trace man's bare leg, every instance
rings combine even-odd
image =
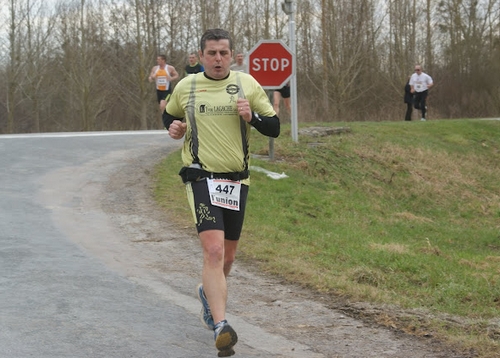
[[[214,330],[215,346],[219,351],[218,356],[221,357],[231,356],[235,353],[233,347],[237,343],[238,339],[237,335],[233,328],[229,325],[225,319],[225,314],[227,298],[227,285],[225,272],[229,273],[233,261],[236,244],[227,242],[229,240],[224,240],[224,232],[221,230],[208,230],[200,233],[199,235],[203,249],[204,258],[202,275],[203,289],[209,305],[214,324]],[[226,242],[231,257],[228,257],[226,265],[225,252],[225,248]]]
[[[280,107],[281,93],[278,91],[274,91],[273,94],[273,105],[274,111],[275,111],[277,116],[279,116]]]
[[[283,98],[284,104],[285,102],[285,107],[289,115],[290,113],[291,115],[291,101],[290,97],[286,98]]]
[[[232,267],[233,261],[234,263],[237,248],[238,242],[237,240],[225,240],[224,259],[224,274],[226,278],[228,277]]]
[[[159,104],[160,110],[163,114],[164,109],[165,110],[167,102],[166,100],[161,100]]]
[[[207,298],[215,324],[225,319],[225,315],[227,296],[227,286],[224,271],[224,232],[221,230],[208,230],[200,233],[199,235],[203,251],[203,268],[202,275],[203,289]]]

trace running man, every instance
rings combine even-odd
[[[183,166],[179,174],[186,185],[187,195],[203,251],[202,283],[197,286],[196,293],[202,304],[201,319],[206,328],[214,331],[215,344],[220,358],[233,355],[238,336],[226,319],[227,279],[234,261],[243,223],[250,181],[249,176],[249,140],[251,127],[269,137],[279,137],[280,123],[265,92],[253,77],[245,73],[230,70],[233,53],[233,43],[229,33],[221,29],[209,29],[203,35],[200,42],[199,56],[206,72],[187,76],[178,83],[166,107],[167,118],[164,124],[173,140],[184,138],[182,153]]]

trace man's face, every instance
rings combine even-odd
[[[160,65],[165,65],[166,61],[161,57],[157,57],[157,64]]]
[[[196,56],[194,55],[189,55],[188,59],[190,64],[193,65],[195,65],[197,61]]]
[[[242,65],[243,63],[244,58],[243,54],[237,54],[236,57],[236,61],[238,65]]]
[[[206,75],[215,79],[224,79],[229,73],[233,55],[229,45],[229,40],[225,39],[220,40],[210,40],[206,41],[204,51],[199,53],[201,62],[204,66]]]

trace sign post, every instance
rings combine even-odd
[[[291,107],[292,111],[291,118],[292,140],[298,143],[298,131],[297,108],[297,89],[296,66],[296,60],[293,63],[293,72],[290,85],[291,93]],[[294,0],[285,0],[282,4],[282,8],[285,13],[289,18],[289,37],[291,52],[295,57],[296,51],[295,23],[295,15],[294,17],[295,7]]]
[[[264,89],[279,89],[289,82],[294,73],[295,60],[293,54],[287,46],[281,40],[260,40],[249,52],[247,64],[248,68],[247,72],[255,78]],[[274,158],[274,146],[273,139],[270,137],[270,145],[269,156],[272,161]],[[292,110],[292,118],[293,116],[293,108]],[[293,129],[293,120],[292,127]]]
[[[264,89],[278,89],[284,86],[290,79],[294,72],[294,67],[295,62],[293,54],[284,43],[279,40],[261,40],[249,51],[248,62],[248,68],[247,72],[255,78]],[[274,160],[274,138],[269,138],[269,156],[270,160]],[[270,100],[272,104],[272,98]]]

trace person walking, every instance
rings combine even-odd
[[[409,83],[411,87],[411,93],[414,94],[414,105],[415,109],[420,109],[422,114],[421,121],[426,121],[426,110],[427,112],[426,100],[428,95],[428,91],[433,85],[433,79],[427,74],[423,72],[420,65],[415,65],[415,73],[413,73],[410,79]]]
[[[278,137],[280,133],[280,122],[265,92],[253,77],[245,73],[229,70],[233,54],[233,41],[229,33],[222,29],[209,29],[201,37],[199,55],[206,71],[183,78],[177,85],[166,108],[167,118],[165,124],[171,138],[176,139],[184,138],[182,153],[183,166],[179,173],[186,186],[187,196],[203,251],[202,283],[197,286],[196,295],[202,304],[201,319],[205,327],[214,331],[215,346],[219,356],[230,356],[235,353],[233,348],[238,340],[237,333],[226,320],[227,281],[235,256],[242,229],[250,181],[249,174],[249,143],[251,126],[265,136]]]
[[[234,71],[247,72],[246,64],[244,62],[244,54],[240,52],[236,54],[235,59],[236,62],[230,66],[230,69]]]
[[[411,77],[412,76],[408,76],[407,82],[404,89],[405,92],[404,97],[404,102],[407,106],[405,118],[405,121],[411,121],[413,104],[413,99],[414,95],[411,91],[411,87],[409,82]]]
[[[165,114],[164,110],[167,102],[171,93],[171,82],[177,80],[179,77],[179,75],[174,67],[166,63],[166,55],[160,54],[162,55],[157,56],[157,65],[152,68],[150,74],[148,78],[150,82],[155,82],[156,86],[157,98],[162,116],[162,120],[164,121]]]
[[[204,71],[204,67],[199,63],[197,58],[197,54],[193,52],[189,54],[188,59],[188,63],[185,67],[185,76],[192,74],[195,74]]]

